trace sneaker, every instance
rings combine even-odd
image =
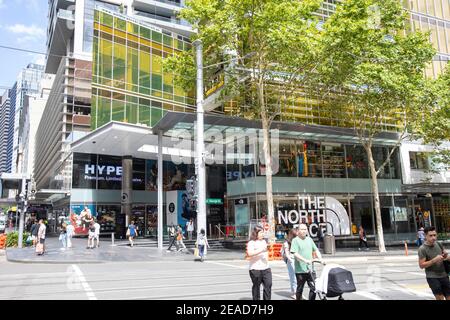
[[[292,299],[296,300],[296,294],[294,294],[290,296]]]

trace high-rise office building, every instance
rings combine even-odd
[[[12,145],[10,145],[13,139],[9,139],[11,131],[10,129],[11,123],[11,94],[12,90],[9,89],[4,92],[3,96],[0,96],[0,173],[9,173],[11,168]]]

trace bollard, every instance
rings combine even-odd
[[[114,243],[114,233],[111,233],[112,246],[116,245]]]
[[[405,255],[408,256],[408,246],[406,241],[404,242],[405,248]]]

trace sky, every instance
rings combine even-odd
[[[16,47],[46,53],[46,36],[47,24],[48,0],[0,0],[0,45],[12,47]],[[32,62],[43,64],[45,63],[45,56],[29,53],[16,51],[0,48],[0,94],[4,93],[4,86],[12,87],[20,71]]]

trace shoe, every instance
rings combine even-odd
[[[296,300],[296,294],[294,294],[290,296],[292,299]]]
[[[358,248],[358,251],[361,251],[361,248]]]
[[[87,245],[86,249],[90,249],[89,245],[88,247]]]

